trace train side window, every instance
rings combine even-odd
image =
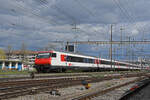
[[[52,57],[56,57],[56,53],[52,53],[51,56]]]
[[[84,63],[88,63],[88,58],[84,58],[83,61]]]
[[[89,59],[88,63],[89,62],[90,63],[94,63],[94,59]]]
[[[101,60],[99,60],[99,64],[101,64]]]
[[[71,61],[71,57],[70,56],[66,56],[66,61],[70,61],[69,62]]]

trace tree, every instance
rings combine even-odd
[[[25,43],[23,42],[21,46],[20,55],[21,53],[21,60],[23,64],[27,65],[28,63],[27,54],[28,56],[29,50],[28,52],[27,47]]]
[[[26,58],[27,52],[26,48],[26,44],[23,42],[21,46],[20,54],[21,54],[23,62]]]
[[[12,54],[12,46],[10,45],[8,45],[7,49],[6,53],[7,51],[7,57],[9,60]]]
[[[4,50],[2,49],[0,49],[0,59],[6,59],[6,54]]]

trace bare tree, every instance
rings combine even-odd
[[[7,59],[10,59],[12,55],[13,49],[12,51],[12,46],[10,45],[7,46],[7,52],[6,50],[7,55]]]
[[[22,58],[23,62],[26,58],[26,54],[27,54],[26,48],[26,44],[23,42],[21,46],[21,50],[20,51]]]

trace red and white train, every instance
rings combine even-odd
[[[89,71],[95,71],[112,70],[138,70],[142,68],[138,65],[122,62],[116,61],[112,61],[112,67],[111,65],[111,61],[109,60],[96,57],[89,56],[78,54],[66,52],[50,51],[40,51],[42,52],[38,52],[38,54],[35,60],[35,68],[36,68],[38,72],[42,72],[59,71],[64,71],[68,69],[77,69]]]

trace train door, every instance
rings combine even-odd
[[[96,59],[97,69],[98,72],[100,68],[99,69],[100,65],[99,66],[100,62],[99,59]]]
[[[58,63],[57,58],[57,54],[55,53],[50,53],[51,61],[51,65],[55,66],[59,65],[56,63]]]
[[[63,54],[60,55],[61,58],[60,59],[61,63],[60,64],[65,67],[67,66],[67,56]]]
[[[71,56],[66,56],[66,67],[69,67],[71,63]]]
[[[96,59],[96,61],[95,64],[96,62],[98,69],[99,67],[99,59]]]

